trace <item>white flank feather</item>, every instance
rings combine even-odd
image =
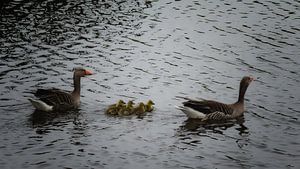
[[[186,114],[188,118],[201,119],[205,118],[206,115],[204,113],[200,112],[188,107],[180,106],[176,106],[176,108],[180,110]]]
[[[27,99],[30,101],[33,106],[34,107],[38,110],[48,112],[53,111],[53,106],[51,106],[40,100],[35,100],[31,98]]]

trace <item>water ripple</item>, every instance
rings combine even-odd
[[[105,1],[95,0],[37,1],[16,0],[0,2],[0,79],[1,145],[0,168],[134,168],[215,168],[221,166],[228,168],[295,168],[299,165],[299,144],[296,140],[299,136],[299,49],[299,3],[280,0],[272,1],[240,1],[226,0],[221,2],[207,1],[154,1],[128,0]],[[246,95],[246,113],[243,121],[215,125],[203,125],[198,122],[188,121],[183,113],[173,108],[182,102],[174,96],[202,97],[229,103],[236,101],[241,77],[246,75],[253,75],[258,78],[250,85]],[[28,100],[37,88],[60,88],[72,91],[72,68],[78,66],[87,67],[93,71],[94,75],[82,79],[81,105],[79,110],[62,114],[43,114],[34,111]],[[105,116],[104,108],[120,99],[138,101],[155,100],[155,111],[140,118],[132,117],[125,118]]]

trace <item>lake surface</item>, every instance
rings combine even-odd
[[[300,2],[296,0],[255,1],[227,0],[218,1],[208,0],[199,1],[165,0],[156,1],[147,7],[142,0],[115,1],[97,0],[48,0],[42,1],[22,0],[0,2],[0,136],[0,168],[105,168],[110,169],[143,168],[192,168],[196,169],[217,168],[300,168],[300,162],[300,9]],[[175,96],[196,97],[212,99],[231,104],[237,100],[240,79],[246,75],[252,75],[259,78],[250,85],[246,94],[246,110],[244,119],[231,123],[204,126],[188,120],[185,115],[174,107],[183,101]],[[56,116],[48,114],[36,114],[28,99],[37,88],[57,88],[72,90],[72,68],[82,66],[91,70],[96,74],[82,79],[81,105],[79,110]],[[156,103],[154,111],[141,118],[133,117],[124,118],[106,116],[103,110],[117,99],[143,101],[151,99]]]

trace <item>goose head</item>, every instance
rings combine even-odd
[[[125,105],[126,103],[122,100],[121,99],[119,100],[118,101],[116,105],[116,107],[121,107]]]
[[[126,108],[130,110],[133,108],[134,104],[135,103],[131,100],[130,99],[127,103],[127,104]]]
[[[145,108],[147,112],[150,112],[154,109],[153,106],[154,105],[156,104],[151,100],[150,100],[146,103]]]
[[[132,105],[133,107],[134,103],[132,100],[129,100],[127,104],[127,105],[131,107]]]
[[[239,97],[238,102],[243,103],[244,99],[244,96],[248,87],[253,80],[255,80],[255,77],[251,76],[244,76],[240,82],[240,84]]]
[[[242,86],[249,86],[252,81],[255,80],[255,77],[251,76],[244,76],[241,81],[240,84]]]
[[[150,107],[156,104],[151,100],[148,100],[147,104],[146,105],[150,106]]]
[[[74,76],[77,77],[83,77],[88,75],[92,75],[93,73],[89,70],[79,67],[77,67],[73,69],[74,73]]]

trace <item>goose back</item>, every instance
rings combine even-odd
[[[230,105],[226,104],[211,100],[191,100],[191,99],[183,103],[183,105],[187,107],[189,107],[193,109],[203,113],[207,115],[212,113],[219,112],[224,113],[224,115],[230,115],[234,113],[234,109]]]
[[[42,101],[48,104],[49,105],[54,106],[54,110],[58,111],[62,111],[70,109],[75,108],[78,106],[75,101],[71,94],[65,91],[64,91],[57,89],[38,89],[35,95],[37,97]]]

